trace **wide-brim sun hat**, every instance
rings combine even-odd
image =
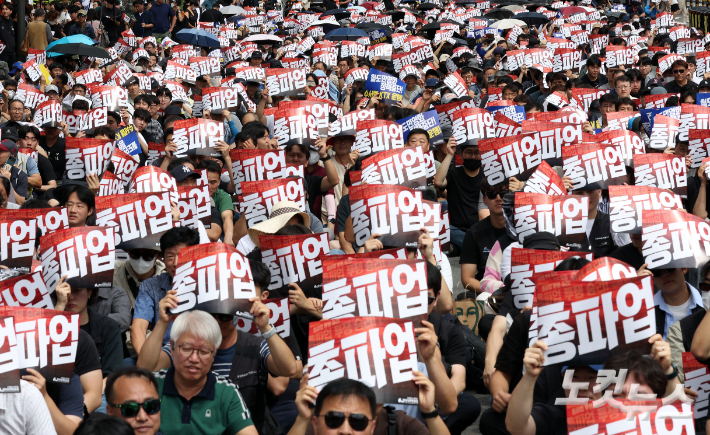
[[[310,216],[306,213],[301,211],[298,205],[292,201],[282,201],[273,205],[269,219],[253,226],[248,229],[248,235],[252,241],[256,246],[260,246],[259,239],[259,235],[266,234],[270,235],[274,234],[284,227],[290,219],[296,215],[300,215],[303,219],[305,226],[310,228]]]

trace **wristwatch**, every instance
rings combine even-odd
[[[435,418],[438,416],[439,416],[438,407],[435,407],[435,408],[432,412],[428,413],[423,413],[422,411],[422,416],[424,420]]]
[[[676,364],[671,363],[672,369],[673,367],[673,372],[669,374],[666,374],[667,380],[672,380],[678,377],[679,373],[677,367],[674,365]]]
[[[271,326],[271,328],[268,332],[264,333],[261,334],[263,339],[266,340],[270,338],[275,334],[276,334],[276,329],[273,325],[269,325]]]
[[[329,155],[325,156],[327,157],[322,157],[321,156],[320,161],[323,162],[327,161],[331,159],[331,156]]]

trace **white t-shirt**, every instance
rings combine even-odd
[[[679,321],[688,316],[689,306],[693,295],[689,295],[688,299],[683,305],[677,306],[667,305],[669,310],[673,316],[674,323],[675,322]]]

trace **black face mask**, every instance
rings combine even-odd
[[[463,165],[466,169],[471,170],[476,170],[480,169],[482,162],[481,160],[470,158],[472,159],[463,159]]]

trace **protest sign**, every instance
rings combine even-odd
[[[643,223],[643,217],[644,211],[659,210],[673,210],[684,209],[681,197],[664,189],[646,186],[609,186],[609,192],[610,210],[609,214],[612,231],[618,233],[631,233],[640,234]]]
[[[576,195],[552,196],[535,193],[515,192],[514,214],[515,226],[520,244],[527,235],[542,231],[548,232],[556,236],[561,244],[573,248],[581,249],[586,236],[586,229],[588,217],[588,197]]]
[[[20,375],[25,375],[27,367],[37,370],[48,383],[69,384],[73,374],[74,364],[77,352],[80,326],[80,314],[75,314],[46,309],[4,306],[0,309],[0,317],[6,317],[11,316],[14,322],[14,331],[6,321],[1,334],[16,344],[17,365],[20,370]]]
[[[610,92],[610,90],[591,89],[579,88],[571,88],[572,97],[571,104],[572,104],[588,113],[590,105],[593,101],[598,99],[602,96]]]
[[[133,125],[130,125],[116,130],[116,139],[115,146],[120,150],[128,154],[133,155],[141,154],[142,150],[139,142],[137,133]]]
[[[572,190],[582,189],[595,183],[595,189],[604,189],[613,185],[624,185],[627,181],[627,175],[623,157],[620,149],[613,145],[596,143],[583,143],[567,146],[562,149],[564,176],[569,177],[573,184]]]
[[[274,114],[274,136],[278,141],[280,147],[285,147],[292,144],[302,144],[309,148],[314,148],[316,143],[319,138],[318,122],[313,114],[304,108],[295,108],[291,109],[279,109]],[[316,153],[315,149],[311,151]]]
[[[514,136],[481,140],[478,143],[484,175],[491,186],[501,183],[511,177],[515,177],[520,180],[526,180],[541,162],[539,135],[522,134]]]
[[[669,189],[683,198],[687,196],[687,169],[684,157],[671,154],[661,154],[656,153],[637,155],[634,160],[634,167],[635,185],[640,186],[650,186],[665,189]]]
[[[567,190],[561,178],[557,173],[550,165],[543,161],[542,161],[526,182],[522,189],[522,192],[546,194],[549,195],[567,195]]]
[[[171,201],[177,203],[178,197],[177,185],[174,177],[167,172],[156,166],[142,166],[136,170],[129,184],[129,193],[161,193],[166,191],[170,193],[170,197]]]
[[[650,138],[649,148],[660,150],[664,150],[669,147],[674,148],[676,141],[676,137],[679,130],[679,120],[659,114],[654,117],[654,121]]]
[[[645,154],[645,145],[643,139],[635,132],[624,130],[615,130],[613,131],[607,131],[596,135],[595,139],[603,144],[611,145],[617,148],[621,154],[625,165],[628,166],[632,166],[633,164],[634,155],[641,154]]]
[[[120,113],[122,109],[127,109],[129,104],[128,101],[128,94],[127,89],[119,86],[98,86],[91,92],[92,107],[96,108],[101,107],[106,107],[108,110]]]
[[[266,86],[269,90],[269,96],[301,96],[305,94],[306,80],[307,69],[291,68],[266,68]]]
[[[692,404],[692,408],[693,416],[697,423],[707,417],[708,413],[708,405],[710,402],[708,399],[707,394],[710,389],[710,371],[707,365],[701,363],[693,356],[691,352],[682,352],[683,384],[694,391],[698,392],[703,395]]]
[[[479,139],[495,138],[495,123],[493,114],[484,109],[476,108],[460,110],[454,111],[451,117],[452,136],[456,139],[458,146],[477,145]],[[442,111],[437,110],[440,116],[440,123]]]
[[[287,164],[284,150],[233,149],[229,151],[232,162],[232,173],[237,195],[242,193],[241,187],[241,183],[245,181],[255,181],[281,179],[294,175],[303,177],[304,173],[304,169],[302,165],[297,165]]]
[[[318,136],[327,138],[328,134],[331,115],[335,105],[331,100],[314,99],[309,100],[283,101],[279,103],[279,109],[297,109],[302,108],[314,116],[316,120],[318,129]],[[274,115],[274,123],[278,122],[281,112],[277,111]]]
[[[203,110],[208,110],[215,113],[220,114],[225,110],[235,113],[239,108],[239,93],[236,88],[226,87],[210,87],[202,89],[203,105]]]
[[[225,140],[224,131],[224,123],[200,118],[198,119],[179,120],[174,123],[174,127],[173,141],[177,148],[174,154],[178,157],[183,157],[187,155],[198,155],[218,157],[223,154],[215,149],[219,142]]]
[[[642,212],[643,216],[642,231],[643,249],[642,253],[649,269],[695,268],[704,265],[710,258],[710,224],[703,219],[691,214],[676,210],[653,210]]]
[[[41,270],[30,274],[26,274],[5,280],[0,283],[0,306],[24,307],[53,309],[54,305],[49,292],[42,277]]]
[[[258,67],[245,67],[241,68],[235,68],[235,77],[238,78],[243,79],[248,82],[252,82],[263,83],[266,79],[266,74],[265,69]]]
[[[692,435],[696,433],[693,424],[693,413],[691,409],[691,403],[670,402],[659,399],[652,401],[640,401],[645,399],[642,394],[637,394],[638,399],[634,401],[627,400],[615,401],[614,405],[607,403],[605,407],[587,403],[587,399],[581,399],[583,404],[566,406],[567,420],[567,429],[569,434],[586,434],[592,432],[602,434],[613,434],[619,429],[625,433],[652,434],[671,433],[681,435]],[[620,382],[627,378],[621,377]]]
[[[356,318],[333,319],[310,323],[308,333],[309,339],[308,354],[309,384],[319,389],[331,381],[343,378],[357,379],[374,390],[376,403],[394,403],[414,405],[418,403],[418,389],[412,381],[412,371],[417,369],[417,354],[415,342],[413,322],[404,320],[381,317],[354,317]]]
[[[270,216],[273,205],[282,201],[292,201],[299,205],[299,208],[304,212],[306,212],[303,179],[294,177],[260,181],[245,181],[241,183],[240,212],[244,215],[247,222],[247,227],[251,227],[259,223],[267,220]]]
[[[609,45],[606,48],[605,65],[607,69],[612,68],[617,68],[622,65],[628,68],[634,63],[634,53],[632,47]]]
[[[575,277],[575,281],[610,281],[630,278],[638,276],[635,268],[624,262],[611,257],[603,257],[592,261],[584,266],[578,272]]]
[[[678,130],[678,140],[684,142],[689,141],[689,132],[692,130],[706,130],[710,129],[710,108],[692,104],[682,104]]]
[[[288,344],[291,335],[290,308],[289,297],[275,298],[262,299],[261,302],[266,305],[270,312],[269,324],[275,328],[277,334]],[[261,332],[258,329],[250,314],[249,316],[237,316],[235,320],[235,325],[238,330],[258,336],[261,336]]]
[[[180,79],[187,83],[194,85],[198,75],[196,71],[189,66],[183,65],[175,61],[169,60],[165,69],[164,78],[168,80],[173,80]]]
[[[111,157],[111,161],[114,165],[113,175],[120,180],[124,187],[127,187],[134,174],[138,168],[139,164],[128,154],[127,154],[120,149],[115,149]]]
[[[451,129],[453,121],[453,114],[464,109],[479,109],[473,100],[449,103],[444,105],[435,105],[434,107],[439,117],[439,122],[442,130]],[[483,112],[475,112],[478,113],[485,113]]]
[[[109,227],[115,231],[115,244],[118,249],[160,249],[160,237],[168,230],[174,227],[172,218],[171,205],[171,192],[161,192],[159,193],[132,193],[120,195],[113,197],[97,197],[96,202],[96,222],[98,226]]]
[[[524,107],[520,106],[516,104],[504,106],[497,105],[488,107],[485,108],[495,115],[500,114],[506,117],[512,121],[516,123],[520,123],[526,119]]]
[[[351,214],[353,223],[353,228],[358,246],[363,246],[372,234],[378,233],[382,236],[379,239],[385,247],[416,247],[424,217],[421,192],[399,186],[383,185],[363,186],[354,186],[350,191]]]
[[[202,77],[206,75],[213,77],[220,76],[221,71],[220,68],[220,59],[213,57],[201,57],[190,57],[189,60],[190,67],[197,77]]]
[[[577,282],[573,285],[552,280],[539,283],[533,305],[529,335],[531,341],[541,340],[548,344],[548,350],[543,352],[545,356],[544,366],[562,363],[575,366],[582,365],[602,364],[612,357],[634,350],[644,355],[650,354],[651,346],[648,340],[656,331],[652,276],[645,276],[611,281]]]
[[[94,139],[70,137],[66,139],[66,178],[74,180],[80,180],[85,179],[86,175],[91,174],[99,175],[103,173],[110,161],[114,146],[112,141],[108,141],[101,139]]]
[[[330,252],[327,233],[302,235],[283,236],[259,234],[259,244],[262,254],[262,260],[271,272],[271,281],[268,288],[270,296],[279,297],[288,297],[289,284],[296,283],[303,291],[306,297],[321,297],[322,272],[322,262]]]
[[[375,69],[371,67],[365,86],[364,98],[376,98],[381,102],[387,105],[395,105],[402,102],[406,86],[404,82],[395,77]]]
[[[181,186],[177,187],[179,198],[177,202],[178,210],[180,214],[180,225],[189,227],[195,229],[199,229],[199,221],[203,224],[205,228],[211,228],[211,207],[209,189],[207,184],[203,181],[203,185],[189,186]]]
[[[103,78],[100,70],[91,68],[93,69],[87,69],[80,71],[75,72],[75,82],[79,84],[98,83],[103,83]]]
[[[366,158],[362,162],[362,181],[372,185],[376,184],[399,185],[417,190],[423,190],[427,184],[427,169],[422,150],[422,147],[407,147],[405,148],[397,149],[379,152]]]
[[[20,387],[19,356],[13,317],[4,315],[0,317],[0,360],[3,364],[0,364],[0,393],[20,393]]]
[[[15,95],[15,99],[23,102],[25,106],[31,109],[36,109],[39,105],[43,103],[49,99],[48,95],[41,92],[37,89],[31,86],[27,85],[23,83],[19,83]]]
[[[113,172],[105,171],[101,179],[97,196],[107,196],[116,195],[124,193],[125,189],[125,185],[122,179],[119,179]]]
[[[507,116],[503,115],[500,111],[496,111],[494,116],[495,132],[497,138],[499,138],[518,135],[522,132],[522,128],[520,123],[514,121]]]
[[[251,270],[248,259],[240,254],[235,248],[223,243],[210,243],[199,245],[191,246],[181,250],[172,284],[172,289],[177,291],[176,296],[181,300],[177,308],[170,311],[175,314],[191,310],[200,310],[208,313],[234,315],[241,312],[248,313],[252,306],[248,299],[257,296]]]
[[[376,57],[382,60],[391,61],[393,49],[392,44],[384,43],[373,45],[367,46],[367,52],[366,57],[371,61]]]
[[[166,155],[165,149],[165,145],[163,144],[148,142],[148,151],[146,165],[151,165],[155,161]]]
[[[402,125],[395,122],[380,120],[367,120],[365,121],[359,121],[357,125],[357,130],[352,149],[360,151],[360,156],[367,156],[371,154],[383,151],[404,148],[403,129]]]
[[[59,127],[63,119],[62,104],[58,101],[52,100],[48,100],[38,106],[34,114],[33,123],[39,127],[43,128],[52,127]]]
[[[113,233],[111,229],[90,226],[64,229],[42,236],[40,240],[40,252],[42,260],[42,273],[44,281],[51,294],[62,276],[67,276],[66,282],[74,288],[85,288],[89,289],[111,287],[114,273],[115,249]]]
[[[429,142],[432,147],[436,147],[444,143],[443,133],[442,133],[438,115],[435,110],[432,110],[411,116],[395,121],[403,126],[403,138],[406,144],[408,138],[409,132],[414,129],[423,129],[427,131],[429,138]]]
[[[538,277],[543,273],[554,271],[558,264],[566,259],[581,255],[579,252],[567,251],[558,251],[527,249],[515,248],[514,246],[511,250],[511,269],[510,273],[511,281],[511,290],[515,307],[519,309],[523,309],[527,306],[532,307]],[[592,260],[594,254],[588,253],[584,253],[584,257],[589,260]]]
[[[562,154],[562,150],[566,147],[574,145],[582,141],[582,128],[581,124],[573,124],[558,122],[536,121],[524,121],[521,123],[523,133],[530,132],[539,134],[540,150],[542,160],[546,161],[552,166],[561,166],[563,158]]]
[[[0,216],[0,265],[12,268],[19,268],[29,271],[34,253],[35,241],[37,237],[37,223],[36,214],[33,210],[5,209]]]
[[[95,129],[98,127],[105,126],[108,124],[108,107],[99,107],[88,112],[82,115],[79,120],[79,127],[77,130],[83,131],[87,134],[93,134]]]
[[[456,72],[452,72],[444,78],[444,83],[456,96],[458,98],[468,95],[468,89],[465,80]]]

